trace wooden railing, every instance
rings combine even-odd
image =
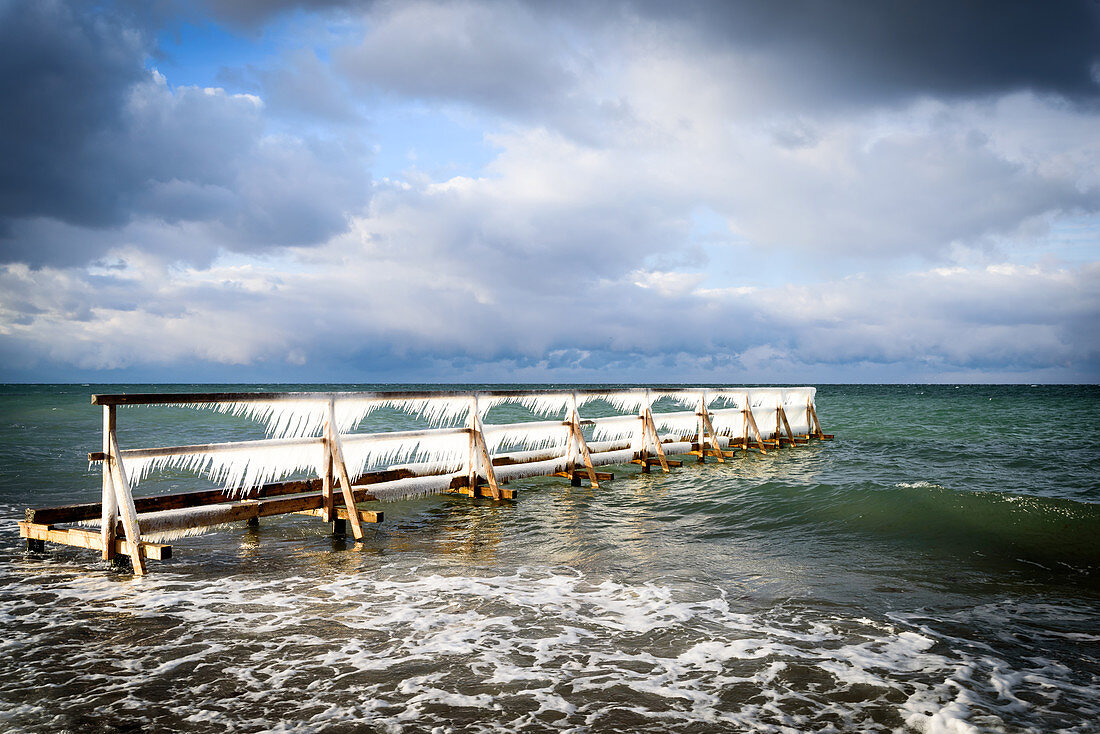
[[[708,455],[723,463],[732,448],[766,450],[826,438],[817,419],[813,388],[682,388],[661,390],[632,389],[448,392],[185,393],[94,395],[91,402],[103,410],[102,450],[88,455],[102,466],[102,502],[29,510],[19,529],[31,548],[39,548],[47,541],[100,550],[104,559],[128,554],[137,575],[146,572],[145,558],[170,558],[171,547],[143,539],[290,512],[313,515],[334,524],[334,531],[347,522],[356,541],[364,536],[363,524],[382,521],[383,512],[360,510],[358,503],[418,494],[454,492],[503,500],[517,496],[501,485],[522,476],[563,475],[576,484],[586,478],[594,489],[614,475],[595,471],[598,466],[633,463],[669,472],[671,454],[693,454],[703,463]],[[260,440],[121,450],[117,434],[118,406],[192,406],[263,419],[276,437]],[[134,499],[132,488],[152,466],[204,468],[227,481],[224,489]],[[381,406],[462,425],[360,434],[352,430]],[[536,413],[564,416],[553,420],[484,424],[484,415],[496,405],[522,404]],[[580,408],[599,400],[618,415],[582,418]],[[692,410],[654,413],[654,403],[663,399],[676,401]],[[99,520],[99,532],[57,526]],[[316,478],[286,481],[286,476],[309,466]],[[400,456],[407,459],[366,469],[378,456]]]

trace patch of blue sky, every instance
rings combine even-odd
[[[381,102],[368,113],[369,138],[375,146],[372,174],[376,179],[402,180],[412,170],[428,176],[434,181],[448,180],[456,176],[479,177],[499,152],[499,148],[490,142],[485,133],[487,121],[472,117],[467,113],[415,101],[411,102]]]
[[[728,219],[706,205],[698,205],[690,215],[691,225],[686,249],[690,252],[701,253],[702,269],[706,277],[697,287],[708,290],[750,287],[759,288],[774,288],[792,284],[807,284],[820,282],[830,269],[825,261],[803,251],[790,248],[755,246],[732,228]],[[844,268],[837,268],[837,274],[848,271]]]
[[[257,37],[247,34],[239,34],[213,23],[200,23],[182,22],[159,34],[158,40],[159,55],[148,60],[148,66],[157,68],[165,76],[171,86],[195,86],[199,87],[226,86],[223,68],[242,69],[250,65],[260,65],[279,49],[279,36],[265,30]],[[254,91],[250,89],[226,89],[231,92]]]
[[[1097,261],[1100,257],[1100,214],[1070,216],[1060,218],[1053,223],[1049,232],[1041,241],[1037,251],[1051,255],[1061,261],[1073,265],[1080,265]]]

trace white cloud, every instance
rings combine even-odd
[[[1048,94],[996,87],[979,97],[856,94],[830,105],[791,93],[790,66],[765,45],[701,42],[701,29],[620,8],[614,18],[544,12],[530,4],[461,2],[381,5],[363,13],[361,36],[344,48],[346,26],[329,49],[303,48],[279,56],[275,71],[258,70],[260,96],[211,87],[173,87],[155,70],[133,84],[108,139],[126,216],[99,229],[45,214],[16,218],[0,284],[0,344],[12,371],[48,364],[100,370],[202,363],[234,368],[267,363],[308,379],[322,368],[344,375],[461,379],[827,379],[931,378],[958,374],[1093,379],[1100,374],[1097,248],[1067,265],[1048,252],[1050,229],[1100,215],[1100,143],[1095,109]],[[395,99],[449,115],[458,104],[492,119],[483,139],[495,152],[478,171],[432,177],[432,162],[369,188],[368,150],[353,127],[358,115],[384,116]],[[728,230],[699,235],[694,215],[702,209]],[[295,123],[311,108],[310,128]]]

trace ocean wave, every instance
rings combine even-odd
[[[1083,672],[1045,660],[1009,660],[982,642],[953,637],[955,619],[912,612],[875,620],[790,602],[761,608],[733,600],[720,587],[705,585],[630,584],[564,569],[520,568],[511,574],[483,576],[390,566],[369,574],[339,574],[320,581],[302,577],[197,579],[165,573],[127,584],[77,573],[40,586],[13,577],[0,591],[7,641],[0,654],[10,674],[0,683],[0,719],[8,730],[64,729],[95,725],[198,731],[302,731],[371,728],[382,731],[720,731],[965,731],[1001,729],[1086,731],[1082,723],[1100,714]],[[1009,628],[1023,613],[1006,604],[972,611]]]

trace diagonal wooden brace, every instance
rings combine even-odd
[[[777,415],[790,441],[792,446],[796,445],[794,435],[784,411],[782,404],[780,404],[777,409]],[[777,437],[779,433],[777,429]]]
[[[115,435],[113,431],[109,436],[109,452],[106,460],[110,466],[112,488],[116,505],[121,516],[135,574],[139,576],[144,575],[146,570],[136,509]]]
[[[747,425],[751,430],[756,440],[757,446],[761,453],[766,454],[767,452],[763,442],[763,439],[754,417],[750,406],[747,404],[743,411]],[[747,446],[747,437],[746,444]]]
[[[709,432],[712,441],[713,453],[720,463],[724,463],[724,453],[718,441],[717,433],[714,428],[709,415],[705,407],[702,412],[702,419],[705,430]],[[705,454],[704,443],[700,442],[700,452]]]
[[[644,413],[644,430],[648,432],[653,442],[661,466],[664,473],[670,473],[669,465],[660,440],[650,408],[647,406]]]
[[[335,420],[334,403],[330,400],[328,418],[328,433],[327,437],[332,461],[337,470],[345,506],[348,510],[348,518],[351,524],[354,540],[361,540],[364,536],[360,521],[359,513],[355,511],[356,505],[354,494]]]

